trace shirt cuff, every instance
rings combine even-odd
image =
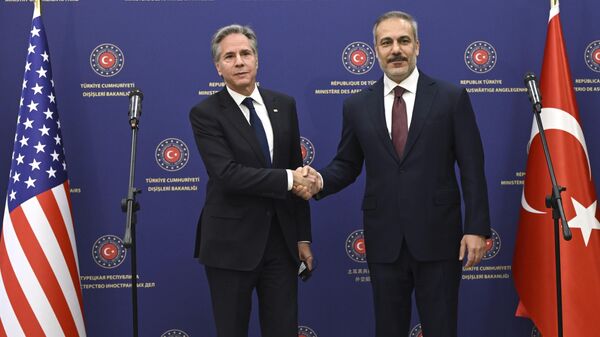
[[[287,191],[291,191],[293,187],[293,171],[289,169],[286,169],[287,177]]]
[[[318,174],[319,180],[319,191],[322,191],[324,186],[324,181],[321,174],[317,171],[316,172],[317,176]]]

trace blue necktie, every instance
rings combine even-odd
[[[257,139],[260,145],[268,167],[272,166],[271,165],[271,161],[270,152],[265,131],[262,123],[256,112],[254,107],[252,98],[246,97],[241,103],[249,109],[250,115],[250,123],[253,129]]]

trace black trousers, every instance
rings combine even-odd
[[[295,261],[291,256],[286,244],[278,222],[274,220],[271,225],[269,237],[263,258],[257,267],[251,271],[242,271],[223,269],[205,266],[206,273],[210,289],[214,317],[218,337],[247,337],[252,301],[252,295],[255,288],[258,296],[259,316],[262,337],[297,337],[297,273],[298,267]]]
[[[412,296],[413,290],[424,336],[429,337],[457,337],[457,318],[459,285],[462,271],[462,263],[458,259],[428,262],[422,262],[415,260],[404,242],[399,258],[394,263],[369,263],[370,274],[373,292],[376,324],[376,337],[405,337],[409,334],[412,304]]]

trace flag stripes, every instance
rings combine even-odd
[[[67,223],[71,223],[71,215],[66,206],[62,209],[58,206],[67,200],[65,190],[67,184],[62,184],[23,203],[20,207],[13,210],[4,221],[6,240],[11,239],[12,245],[3,245],[2,258],[8,257],[11,261],[16,261],[11,266],[19,266],[16,270],[11,267],[14,272],[15,276],[10,284],[18,283],[20,291],[26,299],[16,297],[10,303],[27,301],[29,292],[39,298],[41,292],[48,303],[44,301],[38,301],[37,312],[47,311],[46,304],[51,306],[54,317],[39,318],[37,313],[31,318],[32,313],[18,320],[29,323],[32,319],[39,320],[42,325],[48,324],[56,328],[56,323],[60,326],[56,331],[46,335],[56,336],[60,335],[73,336],[81,335],[84,330],[82,312],[81,290],[78,276],[76,252],[71,244]],[[31,273],[35,274],[36,282],[31,282]],[[35,222],[35,226],[31,226],[30,218]],[[61,199],[60,203],[56,201],[57,197]],[[5,316],[0,312],[0,317]]]

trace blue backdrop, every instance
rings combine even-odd
[[[127,336],[131,334],[129,272],[130,260],[122,245],[125,218],[120,209],[120,200],[127,192],[130,141],[127,92],[135,85],[145,93],[140,127],[136,186],[142,189],[138,229],[140,336],[214,336],[210,299],[203,268],[192,257],[196,223],[204,197],[207,175],[196,149],[187,117],[190,107],[223,85],[212,64],[209,48],[211,35],[220,26],[235,23],[252,25],[259,37],[259,81],[262,86],[287,93],[297,99],[305,162],[320,169],[334,156],[341,131],[341,100],[382,76],[372,51],[372,25],[375,18],[387,10],[405,10],[419,21],[421,48],[417,66],[426,73],[468,88],[484,142],[494,235],[486,259],[476,268],[464,270],[461,288],[459,335],[477,337],[536,336],[530,321],[513,317],[518,300],[512,281],[511,265],[532,115],[522,80],[525,71],[540,72],[549,10],[549,0],[462,1],[428,0],[327,1],[149,0],[55,0],[43,2],[43,16],[47,32],[71,186],[88,336]],[[370,285],[362,241],[360,199],[365,182],[361,180],[340,193],[319,202],[312,201],[314,249],[320,265],[312,280],[300,286],[300,334],[307,337],[373,336],[374,327]],[[600,120],[596,110],[600,89],[600,65],[584,58],[600,44],[599,2],[595,0],[564,1],[561,5],[561,17],[592,167],[599,168],[600,135],[594,132]],[[33,5],[26,0],[1,0],[0,11],[0,178],[8,175]],[[0,179],[0,199],[4,201],[7,179]],[[418,317],[414,316],[412,336],[419,336]],[[250,337],[259,336],[255,316]]]

